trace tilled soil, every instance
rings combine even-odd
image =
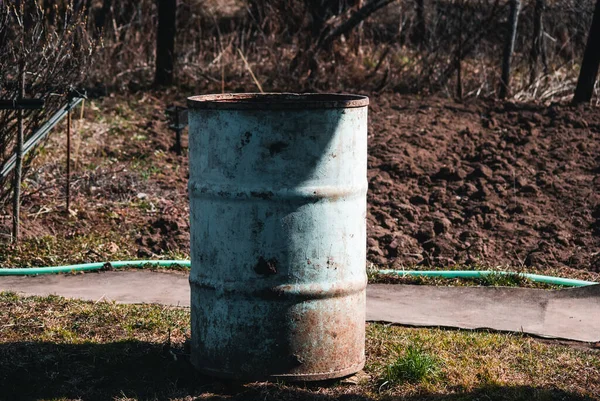
[[[498,265],[539,269],[568,267],[600,273],[600,108],[583,107],[527,105],[477,100],[461,104],[447,99],[394,95],[371,96],[369,135],[368,260],[381,267],[445,266],[457,264]],[[63,212],[62,173],[57,164],[64,148],[60,134],[53,137],[47,158],[52,162],[38,171],[35,185],[24,193],[23,236],[33,238],[49,235],[69,241],[95,232],[101,238],[108,236],[122,257],[183,257],[189,253],[189,211],[186,190],[188,165],[186,156],[176,156],[170,149],[174,139],[164,120],[161,97],[145,97],[103,100],[96,113],[106,117],[103,124],[97,115],[89,120],[86,138],[80,163],[101,166],[94,169],[76,168],[72,188],[75,215],[67,219]],[[102,244],[70,256],[69,262],[115,257]],[[0,233],[10,233],[10,213],[8,205],[4,210]],[[51,249],[48,256],[36,263],[55,263]],[[126,113],[118,110],[124,104],[129,105]]]
[[[440,99],[406,97],[395,95],[372,99],[369,139],[368,258],[377,265],[396,267],[422,265],[442,265],[467,264],[578,268],[599,272],[600,266],[600,110],[592,107],[544,106],[478,101],[462,104]]]

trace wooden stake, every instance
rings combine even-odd
[[[70,179],[71,145],[71,110],[69,110],[67,114],[67,152],[66,175],[66,211],[68,216],[70,209]]]
[[[21,188],[22,174],[23,154],[24,132],[24,118],[23,109],[17,110],[18,126],[17,141],[15,150],[16,158],[14,181],[13,212],[13,216],[12,239],[13,243],[17,243],[19,239],[20,229],[20,204]],[[25,63],[22,58],[19,67],[19,99],[24,99],[25,77]]]
[[[82,127],[84,115],[84,111],[86,99],[83,99],[81,105],[79,119],[76,125],[75,126],[75,131],[80,130]],[[74,157],[72,165],[77,166],[78,164],[79,150],[81,143],[80,139],[79,141],[75,141],[75,146],[74,152],[75,159]]]
[[[81,120],[82,120],[84,115],[85,99],[83,99],[81,104],[79,120]],[[81,121],[80,122],[79,124],[81,124]]]
[[[224,64],[221,58],[220,62],[221,66],[221,93],[224,94],[225,92],[225,78],[224,80],[225,75],[224,68]]]

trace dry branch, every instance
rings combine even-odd
[[[396,1],[397,0],[372,0],[353,13],[349,19],[339,25],[321,39],[316,46],[316,51],[327,47],[336,39],[343,35],[347,34],[375,12],[383,8]]]
[[[16,7],[13,2],[0,2],[0,99],[15,99],[19,97],[19,69],[21,54],[26,64],[24,75],[27,83],[24,89],[29,97],[45,99],[44,110],[23,111],[23,130],[24,140],[51,115],[58,109],[65,100],[64,95],[73,88],[78,86],[85,78],[96,44],[87,34],[86,17],[85,9],[74,7],[73,1],[65,1],[57,11],[49,22],[43,8],[36,2],[21,2],[22,7]],[[13,156],[18,139],[17,113],[13,111],[0,112],[0,166]],[[5,183],[0,183],[0,203],[7,200],[9,191],[14,188],[15,180]],[[26,175],[35,153],[31,152],[23,161],[23,175]]]

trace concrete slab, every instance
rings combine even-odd
[[[552,291],[532,289],[492,287],[441,287],[374,284],[367,287],[367,320],[415,326],[473,329],[488,329],[513,332],[522,332],[544,337],[589,342],[600,342],[600,286]],[[96,301],[101,300],[112,300],[123,303],[154,303],[186,307],[190,306],[190,292],[186,272],[156,272],[144,270],[132,270],[70,275],[16,276],[0,277],[0,291],[12,291],[25,295],[59,295],[64,297]]]
[[[168,305],[190,307],[190,291],[187,272],[158,272],[146,270],[125,270],[123,271],[97,272],[69,275],[9,276],[0,277],[0,291],[11,291],[25,295],[37,295],[41,296],[58,295],[68,298],[96,301],[101,300],[115,301],[121,303],[154,303]]]
[[[522,332],[548,338],[556,338],[588,342],[596,342],[600,340],[600,286],[596,286],[552,291],[536,289],[493,287],[444,287],[381,285],[368,285],[367,292],[367,319],[413,326],[427,326],[454,327],[466,329],[489,329],[513,332]]]

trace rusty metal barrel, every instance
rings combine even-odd
[[[191,360],[196,368],[209,375],[244,380],[283,379],[291,381],[312,381],[343,377],[357,372],[364,367],[366,262],[367,123],[368,97],[338,94],[283,94],[241,94],[196,96],[188,99],[190,176],[189,181],[191,238]]]

